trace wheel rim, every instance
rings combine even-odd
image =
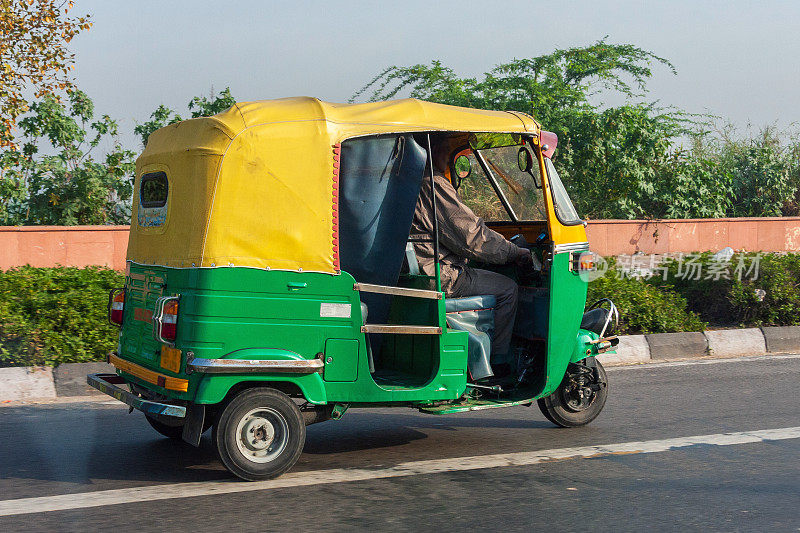
[[[594,402],[597,396],[597,392],[593,391],[590,387],[570,379],[570,384],[562,389],[562,402],[565,407],[571,411],[576,412],[580,412],[589,408]]]
[[[250,411],[240,419],[236,429],[236,440],[239,451],[247,459],[256,463],[266,463],[272,461],[282,454],[287,447],[289,436],[289,428],[286,420],[281,413],[271,408],[265,407],[259,407]]]

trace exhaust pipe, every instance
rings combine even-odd
[[[327,406],[318,406],[305,409],[301,411],[303,416],[304,420],[306,426],[330,420],[333,409],[332,405]]]

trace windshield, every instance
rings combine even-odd
[[[511,221],[510,217],[491,185],[490,181],[477,161],[474,154],[465,152],[464,155],[468,158],[470,171],[469,175],[461,180],[458,193],[463,202],[478,216],[489,222],[504,221]]]
[[[569,225],[575,225],[582,222],[552,162],[549,158],[545,158],[545,164],[552,193],[556,215],[562,224]]]
[[[493,175],[498,186],[517,219],[521,221],[542,220],[547,218],[541,186],[541,178],[538,165],[534,163],[529,171],[522,171],[519,167],[519,157],[520,145],[514,145],[478,150],[479,154],[485,159],[487,166]]]

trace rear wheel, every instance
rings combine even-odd
[[[175,440],[182,440],[184,420],[170,417],[155,415],[149,415],[145,414],[146,419],[153,429],[165,437]],[[203,433],[211,428],[213,417],[208,414],[205,418],[202,430]]]
[[[214,426],[213,438],[221,460],[227,469],[240,478],[253,481],[274,478],[289,470],[297,461],[302,451],[305,440],[305,425],[301,411],[289,396],[279,391],[265,388],[256,388],[243,391],[233,398],[222,411],[217,422]]]
[[[575,427],[585,425],[595,419],[601,412],[607,399],[608,389],[606,374],[602,364],[593,358],[589,360],[584,360],[579,364],[570,364],[563,380],[558,389],[549,396],[538,400],[538,406],[546,418],[555,424],[564,427]]]
[[[170,424],[164,421],[158,419],[150,415],[145,414],[145,418],[152,428],[165,437],[175,440],[181,440],[183,429],[182,419],[176,424]]]

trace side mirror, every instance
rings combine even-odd
[[[471,162],[468,157],[464,155],[460,155],[455,159],[453,167],[453,184],[456,189],[458,189],[462,180],[470,176],[472,168]]]
[[[519,169],[523,172],[529,172],[533,165],[533,157],[529,150],[525,147],[521,147],[518,152],[518,165]]]

